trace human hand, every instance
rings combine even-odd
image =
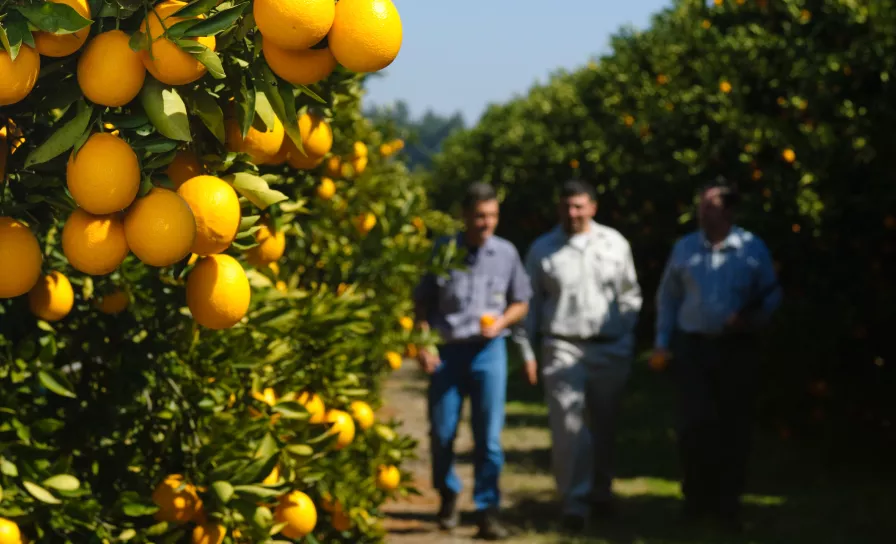
[[[423,370],[428,374],[433,374],[441,363],[441,361],[438,355],[433,353],[426,349],[420,348],[418,352],[417,360]]]
[[[490,339],[495,338],[500,335],[502,331],[506,328],[506,323],[503,316],[496,317],[487,314],[482,316],[480,323],[482,336]]]
[[[667,368],[669,356],[668,350],[664,348],[655,348],[648,362],[649,367],[656,372],[661,372]]]
[[[524,370],[528,381],[530,385],[536,385],[538,381],[537,361],[533,359],[525,362]]]

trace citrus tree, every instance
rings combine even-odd
[[[393,494],[413,492],[399,467],[415,446],[391,421],[377,421],[380,381],[416,345],[434,340],[411,330],[409,293],[431,254],[428,233],[452,226],[444,215],[430,210],[421,181],[408,173],[400,152],[403,143],[363,118],[360,106],[365,75],[386,68],[397,56],[403,39],[400,17],[390,0],[273,0],[235,1],[67,0],[55,2],[16,0],[0,4],[0,379],[0,543],[39,542],[381,542],[380,505]]]
[[[680,0],[657,15],[645,31],[623,30],[612,38],[610,53],[571,73],[560,73],[522,98],[488,109],[478,126],[450,137],[435,165],[432,184],[438,202],[447,202],[468,182],[481,179],[495,183],[504,191],[502,231],[522,248],[555,223],[552,196],[563,180],[577,176],[594,182],[600,195],[599,220],[616,228],[630,239],[647,300],[641,320],[644,341],[652,339],[653,295],[669,249],[678,236],[695,228],[693,200],[697,187],[721,174],[739,183],[744,199],[738,222],[767,240],[785,289],[785,301],[765,352],[769,378],[763,405],[767,419],[780,427],[782,436],[829,427],[830,421],[848,422],[841,429],[893,432],[894,346],[887,333],[895,325],[893,277],[896,260],[896,191],[890,180],[893,139],[889,125],[896,114],[891,99],[896,12],[890,2]]]

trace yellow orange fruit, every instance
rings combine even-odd
[[[375,226],[377,222],[376,216],[372,212],[367,212],[356,217],[355,224],[356,229],[360,234],[365,235],[371,231]]]
[[[365,155],[360,157],[356,157],[351,160],[351,165],[354,175],[361,175],[366,169],[368,163],[368,159]]]
[[[336,188],[335,184],[331,178],[323,177],[320,183],[317,188],[316,192],[319,197],[324,200],[328,200],[332,198],[335,194]]]
[[[353,401],[350,405],[350,410],[355,421],[362,430],[366,430],[373,426],[375,419],[374,413],[371,407],[366,403],[362,401]]]
[[[262,482],[263,485],[274,485],[278,483],[280,479],[280,470],[279,465],[275,465],[271,472]]]
[[[102,313],[110,315],[114,315],[123,312],[128,306],[130,301],[127,293],[119,289],[100,297],[95,304],[96,308]]]
[[[119,107],[128,104],[139,94],[145,80],[146,70],[139,53],[132,50],[129,46],[129,36],[120,30],[112,30],[98,35],[89,42],[78,60],[77,75],[79,86],[86,97],[96,104],[111,107]]]
[[[184,182],[176,192],[186,201],[193,213],[196,223],[197,234],[190,252],[202,256],[220,253],[228,248],[238,232],[241,216],[239,200],[233,187],[224,181],[214,176],[201,175]]]
[[[230,328],[239,322],[245,315],[249,306],[251,294],[250,285],[243,269],[237,260],[228,255],[216,254],[204,258],[197,263],[188,276],[186,286],[187,303],[195,321],[204,327],[215,330]]]
[[[6,171],[6,164],[9,151],[9,146],[7,134],[7,126],[0,124],[0,185],[5,181]]]
[[[91,135],[77,153],[72,153],[67,165],[66,176],[68,188],[77,205],[93,215],[109,214],[126,208],[133,202],[140,188],[141,174],[138,159],[132,148],[123,139],[108,133],[96,133]]]
[[[324,161],[323,157],[311,156],[307,156],[300,152],[290,138],[285,138],[284,145],[292,149],[290,149],[287,160],[290,166],[299,170],[311,170],[319,166]]]
[[[312,532],[317,524],[317,511],[312,501],[308,495],[300,491],[292,491],[280,499],[274,513],[274,520],[276,524],[286,523],[281,532],[285,537],[292,539],[300,538]]]
[[[273,406],[277,401],[277,396],[275,391],[273,388],[267,387],[262,392],[254,391],[251,394],[253,398],[270,406]]]
[[[190,19],[171,16],[187,4],[185,2],[169,0],[156,5],[146,19],[141,23],[140,31],[147,34],[147,20],[152,41],[151,51],[144,50],[140,52],[142,60],[147,70],[159,81],[171,85],[183,85],[191,83],[199,79],[207,72],[207,68],[194,57],[180,48],[167,38],[161,37],[165,30],[162,23],[169,29],[179,22]],[[215,50],[216,42],[214,35],[205,37],[187,38],[195,41],[211,50]]]
[[[276,44],[281,48],[295,50],[306,49],[320,42],[329,32],[334,20],[336,10],[333,0],[255,0],[253,4],[253,13],[257,27],[265,39]]]
[[[413,318],[407,316],[403,316],[399,318],[399,324],[401,328],[408,332],[412,331],[414,326],[414,322]]]
[[[268,126],[264,132],[253,127],[249,129],[244,139],[236,119],[226,119],[225,124],[226,144],[228,151],[248,154],[251,158],[252,162],[256,164],[267,164],[274,161],[284,141],[285,132],[282,124],[279,119],[275,117],[273,128]]]
[[[660,372],[666,369],[668,365],[667,357],[665,353],[659,352],[652,354],[648,362],[649,367],[656,372]]]
[[[332,149],[333,141],[333,132],[328,122],[323,118],[314,114],[304,113],[299,118],[298,122],[299,130],[302,140],[303,150],[306,155],[321,157],[326,155]]]
[[[171,163],[167,166],[166,173],[177,189],[188,180],[203,174],[203,170],[195,153],[191,150],[187,149],[183,149],[178,151]]]
[[[367,147],[365,143],[360,141],[356,141],[353,145],[353,151],[352,158],[368,157],[369,152]]]
[[[185,483],[182,475],[174,474],[166,477],[155,489],[152,494],[152,501],[160,508],[155,514],[155,520],[175,523],[185,523],[194,519],[200,511],[201,504],[193,484]]]
[[[258,245],[250,248],[247,254],[247,259],[250,264],[257,267],[261,267],[273,263],[281,258],[284,254],[286,242],[285,235],[282,229],[274,233],[271,230],[267,225],[262,225],[256,233],[255,237]]]
[[[325,422],[326,416],[326,411],[324,403],[319,395],[311,392],[305,391],[298,397],[298,402],[303,405],[310,415],[309,422],[315,424]]]
[[[282,48],[265,37],[263,41],[263,55],[268,65],[274,73],[289,82],[298,85],[313,85],[327,78],[336,69],[337,63],[329,48],[293,50]]]
[[[30,93],[36,83],[40,69],[40,55],[33,49],[26,45],[22,45],[14,62],[5,50],[0,49],[0,106],[12,105],[21,101]]]
[[[484,329],[493,325],[496,321],[496,317],[489,314],[485,314],[480,317],[480,329]]]
[[[328,423],[333,423],[328,433],[338,435],[333,447],[338,450],[342,449],[349,445],[353,440],[355,435],[355,426],[350,414],[340,410],[332,409],[327,412],[325,420]]]
[[[127,212],[124,222],[125,233],[129,249],[143,262],[151,266],[162,267],[169,266],[181,260],[189,254],[196,237],[196,223],[190,208],[183,198],[171,190],[155,187],[145,196],[137,200]]]
[[[341,159],[337,156],[333,156],[328,158],[326,162],[326,172],[328,176],[337,178],[342,176],[342,164]]]
[[[275,284],[275,289],[285,294],[288,290],[288,286],[284,281],[280,280],[278,280]]]
[[[114,271],[127,256],[129,251],[122,221],[117,215],[91,215],[79,207],[71,213],[64,226],[62,236],[63,253],[74,268],[84,273],[92,275],[105,275]]]
[[[788,148],[782,151],[782,158],[789,163],[793,163],[796,159],[796,155],[795,153],[792,149]]]
[[[392,351],[388,351],[386,354],[386,359],[388,364],[392,370],[397,370],[401,368],[403,360],[402,356],[398,352]]]
[[[333,499],[332,495],[328,492],[324,492],[322,495],[320,504],[322,509],[327,512],[331,513],[342,510],[342,506],[338,501]]]
[[[380,154],[384,157],[388,157],[392,155],[395,151],[392,146],[386,143],[380,145],[379,150]]]
[[[393,465],[382,465],[378,467],[377,473],[376,484],[378,488],[387,491],[391,491],[397,489],[400,483],[401,478],[400,471]]]
[[[33,36],[36,48],[41,55],[49,57],[65,57],[77,51],[86,41],[90,31],[90,25],[74,33],[64,34],[54,34],[43,31],[36,31]],[[87,0],[47,0],[50,2],[68,5],[84,18],[90,20],[90,7]]]
[[[211,523],[204,523],[196,526],[193,531],[191,540],[192,544],[222,544],[226,535],[226,528],[222,525]]]
[[[391,0],[341,0],[336,6],[335,19],[328,35],[329,46],[338,62],[350,70],[363,73],[378,71],[390,65],[399,53],[403,38],[403,30],[398,11]]]
[[[719,86],[720,91],[726,94],[731,92],[732,88],[732,86],[730,82],[726,81],[722,81]]]
[[[45,321],[52,322],[62,320],[71,310],[74,303],[74,294],[71,284],[66,276],[56,270],[40,278],[37,283],[28,293],[29,307],[34,315]]]
[[[28,226],[21,222],[10,217],[0,216],[0,271],[0,299],[20,296],[30,291],[37,283],[40,278],[42,261],[42,253],[37,239]]]
[[[22,536],[18,525],[14,522],[5,518],[0,518],[0,544],[23,544]]]

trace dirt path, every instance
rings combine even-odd
[[[429,425],[427,417],[426,394],[427,382],[411,362],[406,362],[402,368],[393,374],[386,387],[385,393],[386,405],[379,411],[383,417],[395,417],[401,420],[403,431],[414,437],[419,443],[417,458],[405,466],[413,474],[415,486],[423,496],[413,496],[385,505],[384,510],[388,516],[386,525],[391,533],[387,541],[391,544],[434,543],[440,544],[472,542],[477,529],[471,520],[474,507],[471,496],[473,481],[472,453],[473,441],[468,417],[469,401],[466,403],[455,446],[457,457],[456,469],[465,487],[458,504],[462,514],[462,525],[451,534],[440,532],[435,521],[435,513],[439,505],[438,493],[432,489],[430,471]],[[503,493],[502,508],[512,508],[520,499],[540,495],[549,500],[553,482],[547,473],[530,472],[533,467],[525,468],[526,451],[539,450],[538,457],[544,457],[543,452],[549,443],[547,430],[534,426],[530,431],[521,433],[519,427],[504,433],[504,441],[507,458],[507,464],[501,480]],[[513,406],[508,406],[508,419],[516,415]],[[533,542],[528,537],[524,542]]]

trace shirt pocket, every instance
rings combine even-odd
[[[450,276],[446,277],[441,277],[437,279],[437,284],[439,288],[439,306],[442,313],[447,314],[457,313],[463,311],[467,304],[467,301],[470,295],[471,282],[469,273],[455,271],[451,271]]]
[[[605,293],[610,298],[615,297],[618,291],[620,281],[623,269],[623,263],[620,259],[609,256],[597,254],[592,261],[592,266],[594,266],[594,281],[599,291]]]
[[[475,295],[478,303],[480,301],[485,310],[495,313],[503,313],[507,305],[507,295],[509,278],[504,276],[487,274],[473,276],[476,283]]]
[[[559,252],[550,258],[548,264],[550,268],[547,277],[549,281],[550,290],[555,293],[559,293],[562,291],[575,291],[581,288],[582,276],[582,259],[567,255],[563,252]]]

